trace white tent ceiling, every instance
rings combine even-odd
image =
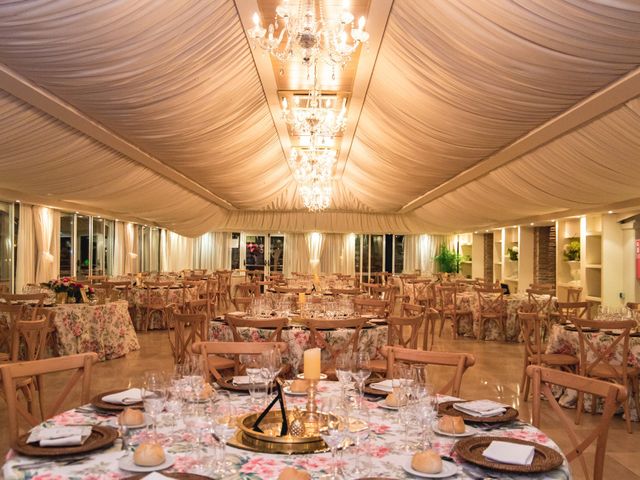
[[[32,199],[63,208],[81,208],[165,226],[191,236],[211,230],[258,229],[289,231],[449,232],[621,205],[640,205],[640,100],[640,1],[605,2],[534,0],[456,0],[448,1],[404,0],[369,2],[369,18],[385,17],[372,25],[372,46],[360,54],[360,74],[371,64],[371,76],[351,93],[363,99],[342,153],[345,159],[335,178],[332,210],[319,215],[303,211],[285,158],[288,152],[269,98],[277,95],[245,37],[243,12],[259,5],[253,0],[179,1],[48,1],[0,3],[0,193],[7,198]]]

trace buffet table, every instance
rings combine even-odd
[[[96,352],[102,361],[123,356],[129,352],[140,349],[139,343],[128,312],[128,303],[124,300],[101,305],[81,304],[62,304],[49,307],[56,312],[53,320],[56,352],[49,352],[61,356],[89,352]],[[1,317],[1,328],[9,328],[7,317]]]
[[[295,373],[301,370],[302,355],[308,344],[310,331],[304,326],[292,324],[282,330],[282,341],[288,343],[288,350],[286,356]],[[359,345],[360,350],[366,350],[372,358],[380,358],[382,347],[387,344],[387,326],[370,324],[364,327],[360,332]],[[232,331],[228,325],[220,320],[210,322],[209,339],[216,341],[233,341]],[[262,329],[246,327],[242,327],[237,330],[245,341],[265,341],[274,332],[270,329]],[[344,343],[352,332],[345,329],[336,330],[326,330],[321,332],[324,336],[325,341],[330,345],[338,345]],[[328,361],[328,352],[323,351],[323,361]]]
[[[348,478],[358,478],[369,475],[377,477],[402,478],[415,478],[404,471],[401,465],[411,460],[411,454],[399,450],[404,430],[399,420],[398,412],[384,409],[371,400],[366,405],[370,410],[368,438],[363,442],[359,456],[354,447],[347,448],[342,454],[340,463]],[[71,480],[118,479],[133,475],[118,468],[118,461],[132,454],[121,450],[121,444],[118,439],[112,447],[92,453],[71,464],[62,463],[30,468],[24,465],[40,460],[17,455],[10,451],[3,469],[4,479],[54,478],[58,480]],[[308,471],[315,480],[330,472],[330,453],[287,455],[255,453],[228,446],[226,458],[228,465],[237,472],[221,476],[242,480],[276,480],[284,467],[289,466]],[[185,427],[180,418],[163,414],[160,419],[158,430],[158,439],[167,453],[174,457],[174,465],[165,472],[190,472],[211,477],[216,459],[220,460],[220,449],[213,437],[205,435],[204,446],[195,452],[195,439],[193,431]],[[506,479],[552,479],[563,480],[571,478],[566,459],[561,467],[545,473],[520,475],[489,470],[464,462],[454,454],[458,470],[457,479],[495,478]],[[541,431],[528,424],[517,421],[500,426],[487,434],[494,436],[521,439],[537,442],[558,450],[557,446]],[[83,409],[69,411],[56,417],[47,426],[83,424],[115,425],[116,417]],[[434,435],[433,447],[442,455],[449,456],[456,438]],[[245,395],[231,394],[231,400],[238,415],[251,412],[250,403]],[[339,388],[336,382],[320,382],[319,398],[339,395]],[[145,429],[134,430],[129,440],[134,447],[141,442],[149,439],[152,433]],[[350,471],[357,458],[360,466],[367,470],[364,475],[351,476]],[[306,398],[288,396],[289,405],[303,405]],[[411,438],[416,438],[418,433],[412,425],[410,432]]]

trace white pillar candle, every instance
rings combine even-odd
[[[305,380],[319,380],[321,371],[321,352],[320,348],[313,348],[304,351],[304,376]]]

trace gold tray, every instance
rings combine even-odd
[[[253,413],[242,416],[238,420],[239,429],[228,443],[232,446],[255,452],[282,454],[304,454],[326,452],[330,450],[320,435],[314,432],[314,424],[304,424],[311,433],[307,436],[301,437],[294,437],[290,435],[278,436],[283,422],[280,411],[272,411],[262,420],[260,427],[264,433],[256,432],[251,429],[260,413]],[[293,411],[288,411],[288,416],[292,415]],[[322,416],[326,414],[317,413]]]

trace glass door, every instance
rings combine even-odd
[[[281,233],[276,235],[269,235],[270,240],[269,245],[269,265],[268,265],[270,273],[283,273],[283,263],[285,247],[285,237]]]
[[[245,234],[244,263],[246,270],[251,271],[264,271],[265,265],[265,254],[265,243],[266,235],[262,234]]]

